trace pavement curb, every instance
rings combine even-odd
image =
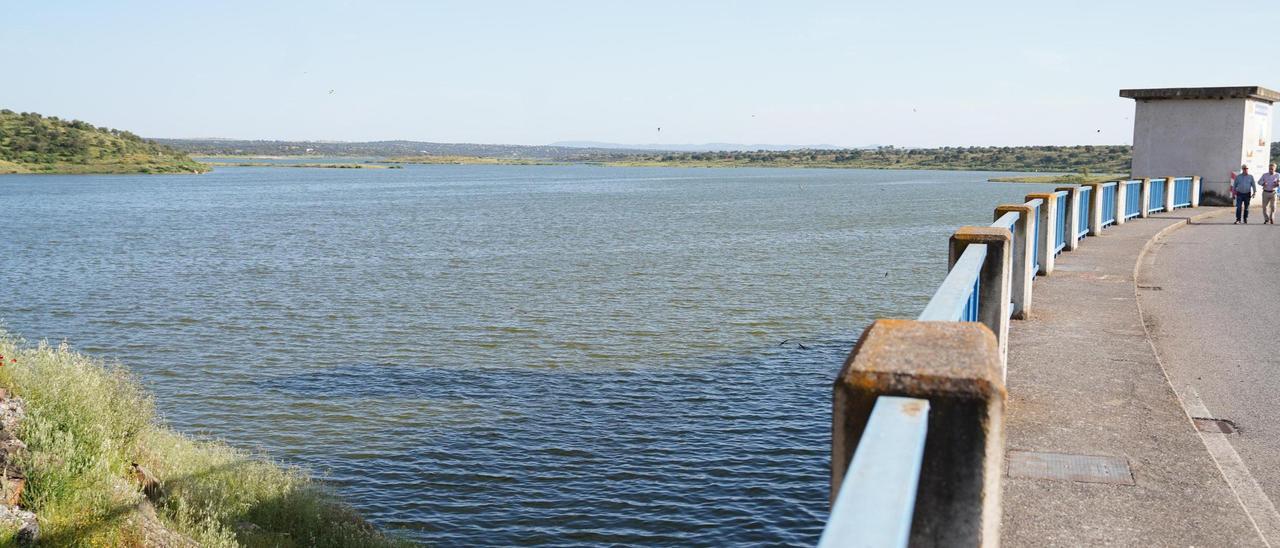
[[[1215,206],[1215,210],[1199,213],[1163,228],[1151,237],[1143,246],[1137,255],[1133,271],[1135,297],[1137,294],[1137,282],[1143,260],[1157,241],[1163,238],[1169,234],[1190,224],[1212,217],[1232,212],[1232,209],[1227,207],[1217,208]],[[1148,333],[1148,341],[1150,341],[1150,334]],[[1141,315],[1141,308],[1139,305],[1139,311]]]

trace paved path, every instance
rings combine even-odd
[[[1216,216],[1168,235],[1153,246],[1139,273],[1139,298],[1148,329],[1173,386],[1194,415],[1229,419],[1239,426],[1239,433],[1208,436],[1223,441],[1218,459],[1272,543],[1280,543],[1280,518],[1270,501],[1280,501],[1280,357],[1276,354],[1280,332],[1280,226],[1258,224],[1262,216],[1255,210],[1249,225],[1232,226],[1232,215]]]
[[[1009,546],[1069,546],[1109,544],[1135,546],[1257,546],[1266,545],[1181,405],[1145,332],[1133,276],[1140,252],[1162,230],[1206,211],[1200,210],[1182,210],[1108,229],[1102,236],[1087,238],[1077,251],[1060,254],[1054,275],[1036,280],[1031,319],[1013,322],[1010,333],[1006,442],[1007,450],[1117,457],[1126,461],[1132,472],[1132,484],[1097,483],[1018,477],[1005,477],[1003,539]]]

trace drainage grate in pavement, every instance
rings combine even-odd
[[[1202,432],[1229,434],[1239,432],[1238,426],[1232,421],[1224,419],[1217,419],[1198,417],[1193,417],[1193,421],[1197,429]]]
[[[1009,451],[1007,476],[1014,477],[1098,483],[1134,485],[1134,480],[1127,461],[1124,457],[1096,456],[1039,452]]]
[[[1138,285],[1137,288],[1141,290],[1159,291],[1163,290],[1162,286],[1146,285]]]

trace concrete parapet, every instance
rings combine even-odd
[[[1140,218],[1147,218],[1151,214],[1148,212],[1150,201],[1151,178],[1143,178],[1141,181],[1141,185],[1139,215]]]
[[[883,395],[929,399],[928,431],[911,532],[910,546],[999,546],[1003,463],[1005,389],[998,342],[986,325],[968,322],[926,322],[906,320],[878,320],[865,330],[837,377],[833,391],[832,496],[834,500],[877,398]]]
[[[1019,219],[1013,228],[1013,244],[1010,255],[1010,263],[1012,267],[1010,275],[1010,286],[1012,309],[1012,317],[1016,319],[1026,319],[1029,315],[1032,302],[1033,276],[1035,270],[1034,258],[1029,245],[1034,245],[1035,235],[1032,230],[1031,219],[1035,209],[1024,204],[1008,204],[996,206],[994,214],[994,221],[1009,212],[1019,213]]]
[[[1192,179],[1191,202],[1190,207],[1195,208],[1199,207],[1200,203],[1201,183],[1201,176],[1194,176]]]
[[[1121,225],[1126,222],[1125,215],[1127,200],[1127,187],[1129,183],[1125,180],[1116,181],[1115,220],[1115,225]]]
[[[1090,212],[1088,221],[1089,225],[1088,229],[1090,236],[1100,236],[1103,230],[1102,223],[1103,183],[1087,183],[1083,186],[1091,187],[1090,198]]]
[[[1175,177],[1165,177],[1165,191],[1163,208],[1164,212],[1172,212],[1174,209],[1174,197]]]
[[[1078,209],[1080,205],[1081,186],[1065,186],[1063,187],[1057,187],[1055,191],[1064,191],[1068,192],[1066,203],[1066,211],[1058,213],[1065,216],[1066,232],[1066,245],[1065,250],[1070,251],[1075,251],[1079,246],[1079,232]]]
[[[1033,193],[1026,195],[1024,199],[1029,202],[1038,199],[1042,201],[1039,217],[1037,221],[1037,236],[1044,244],[1044,251],[1038,254],[1038,272],[1042,275],[1048,275],[1052,273],[1054,266],[1054,259],[1053,246],[1055,232],[1054,231],[1056,218],[1056,197],[1054,193]]]
[[[980,290],[978,305],[978,321],[986,325],[996,335],[999,346],[999,354],[1002,365],[1007,355],[1007,345],[1010,313],[1009,308],[1011,289],[1011,232],[1005,228],[985,226],[967,226],[959,228],[951,237],[949,243],[949,267],[954,266],[967,246],[971,244],[987,244],[987,250],[985,262],[979,276]]]

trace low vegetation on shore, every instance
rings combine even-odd
[[[632,154],[623,158],[604,160],[606,165],[643,166],[668,165],[694,167],[813,167],[836,168],[1012,171],[1044,171],[1073,172],[1087,169],[1097,172],[1128,172],[1130,159],[1130,147],[1121,145],[1101,146],[1074,146],[978,147],[909,148],[881,147],[869,149],[764,151],[744,152],[697,152]]]
[[[301,469],[279,465],[223,443],[193,440],[165,427],[156,416],[152,398],[126,370],[74,352],[66,346],[30,345],[0,330],[0,387],[25,401],[26,415],[17,429],[28,450],[20,462],[28,480],[19,504],[39,516],[39,545],[62,546],[372,546],[394,546],[406,544],[383,535]]]
[[[454,165],[553,165],[567,163],[541,159],[530,158],[483,157],[471,156],[442,155],[419,155],[415,156],[398,156],[388,158],[383,162],[407,164],[426,164],[437,165],[441,164]]]
[[[990,182],[1025,183],[1054,184],[1072,184],[1076,185],[1114,181],[1128,179],[1128,174],[1107,174],[1095,175],[1087,173],[1031,176],[994,177],[989,179]]]
[[[142,138],[130,132],[96,126],[79,120],[64,120],[29,112],[19,113],[5,109],[0,111],[0,174],[25,173],[198,173],[208,171],[208,167],[191,159],[187,154]]]
[[[299,163],[277,162],[205,162],[209,165],[214,166],[257,167],[305,168],[344,169],[394,169],[400,167],[395,165],[389,165],[365,163]]]

